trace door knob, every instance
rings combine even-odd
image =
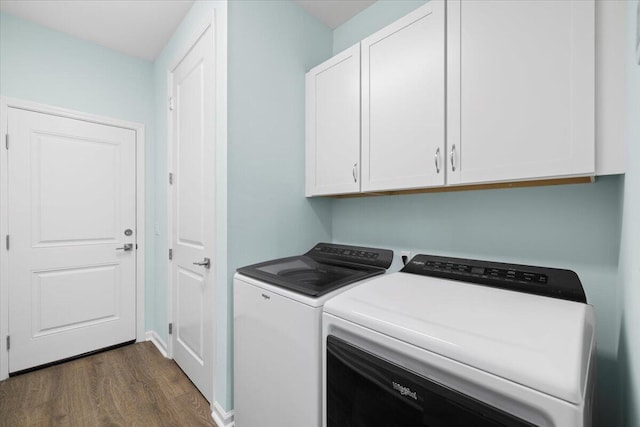
[[[194,265],[203,266],[208,269],[210,269],[210,267],[211,263],[209,258],[204,258],[202,262],[195,262],[193,263]]]
[[[123,245],[125,246],[116,248],[116,250],[131,251],[133,249],[133,245],[132,243],[128,243],[126,244]]]

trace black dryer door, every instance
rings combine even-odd
[[[362,350],[334,336],[328,336],[327,344],[327,427],[476,427],[532,427],[533,425],[516,417],[442,385],[434,382]]]

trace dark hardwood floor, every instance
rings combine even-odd
[[[25,426],[215,426],[211,418],[209,404],[174,362],[163,357],[150,341],[130,345],[10,378],[0,383],[0,426],[16,427]]]

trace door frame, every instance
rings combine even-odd
[[[136,256],[136,342],[145,341],[144,310],[145,282],[145,256],[146,252],[145,229],[145,130],[144,124],[112,118],[15,98],[5,97],[0,97],[0,134],[2,141],[0,148],[0,234],[2,241],[0,248],[0,381],[8,378],[8,359],[9,355],[5,344],[9,331],[9,309],[8,252],[4,240],[8,232],[8,151],[5,146],[5,136],[8,130],[8,114],[9,108],[19,109],[127,129],[134,131],[136,136],[136,240],[137,246]]]
[[[208,29],[211,29],[214,40],[214,65],[216,72],[216,81],[211,90],[203,95],[214,99],[214,114],[219,115],[222,100],[226,103],[226,95],[220,95],[219,85],[224,84],[226,90],[226,79],[219,76],[221,56],[219,50],[220,27],[222,20],[216,21],[216,13],[219,8],[215,8],[201,23],[184,44],[167,68],[167,103],[172,96],[175,70],[198,42]],[[214,410],[215,396],[215,374],[217,358],[216,343],[217,335],[216,326],[215,303],[217,295],[216,288],[216,271],[218,267],[217,256],[217,242],[214,235],[211,259],[213,267],[210,273],[213,281],[213,301],[205,301],[205,309],[212,312],[210,328],[212,348],[210,348],[212,361],[212,388],[210,392],[212,399],[210,406]],[[168,248],[172,250],[173,238],[173,204],[174,200],[172,186],[168,180],[168,173],[174,173],[173,142],[172,138],[174,127],[172,109],[167,108],[167,146],[168,156],[166,176],[168,193],[167,202],[167,238]],[[172,260],[169,260],[167,266],[167,318],[169,323],[174,323],[174,294],[173,267]],[[226,144],[226,134],[221,139],[221,131],[226,131],[226,121],[218,120],[219,125],[214,134],[214,155],[217,159],[217,146],[221,143]],[[175,330],[168,337],[166,345],[168,359],[174,359],[173,336]],[[214,201],[214,216],[218,216],[217,189],[214,185],[211,190],[215,192]],[[214,174],[217,180],[217,169],[214,163]],[[215,218],[210,219],[215,222]]]

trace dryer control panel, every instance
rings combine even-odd
[[[467,282],[477,284],[578,302],[586,303],[586,296],[580,281],[576,273],[570,270],[494,262],[488,261],[454,258],[418,254],[400,271],[404,272]]]

